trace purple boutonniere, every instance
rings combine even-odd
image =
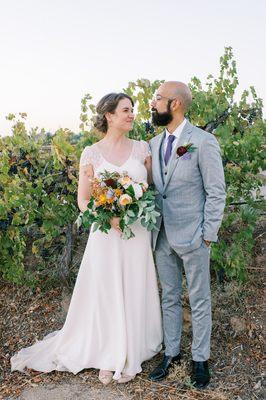
[[[191,154],[196,148],[197,147],[193,146],[193,143],[189,143],[187,144],[182,145],[184,146],[179,146],[176,151],[178,157],[183,157],[184,160],[187,160],[191,158]]]

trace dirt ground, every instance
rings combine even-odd
[[[105,387],[97,380],[98,371],[92,369],[84,370],[76,375],[64,372],[54,372],[47,374],[31,371],[27,375],[16,372],[10,373],[10,357],[22,347],[28,346],[52,331],[61,328],[65,317],[70,297],[68,293],[60,287],[43,292],[37,289],[34,293],[30,289],[0,282],[0,357],[1,361],[0,392],[0,399],[13,400],[72,400],[77,399],[98,400],[170,400],[174,399],[207,400],[249,400],[262,399],[266,397],[263,387],[263,358],[264,354],[263,331],[263,274],[265,266],[265,217],[260,223],[256,231],[256,245],[253,261],[249,268],[249,281],[243,285],[239,285],[234,282],[226,282],[222,285],[217,283],[213,273],[212,286],[213,316],[212,349],[210,364],[212,375],[211,383],[205,391],[195,390],[191,385],[189,376],[190,366],[191,325],[187,294],[184,295],[184,327],[182,347],[183,358],[181,366],[175,368],[165,380],[159,383],[152,383],[146,377],[158,362],[162,355],[157,355],[154,359],[143,364],[143,372],[137,376],[135,380],[123,385],[114,382]]]

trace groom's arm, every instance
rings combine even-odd
[[[145,142],[145,143],[147,147],[146,153],[147,152],[144,164],[146,168],[147,172],[147,180],[149,185],[151,185],[153,184],[152,171],[152,153],[151,149],[150,142]]]
[[[206,197],[204,209],[203,238],[206,242],[216,242],[218,238],[217,234],[222,221],[226,195],[225,188],[224,172],[222,162],[219,145],[216,139],[213,135],[207,135],[205,140],[201,144],[199,148],[199,166],[202,176]]]

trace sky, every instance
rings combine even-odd
[[[40,127],[52,132],[61,127],[78,132],[81,98],[87,93],[92,94],[94,104],[104,95],[113,91],[120,91],[127,86],[128,82],[139,78],[173,80],[177,80],[188,83],[194,75],[204,81],[209,74],[219,75],[219,58],[224,52],[224,46],[232,46],[236,61],[240,85],[239,92],[253,85],[262,99],[266,102],[266,57],[265,53],[266,25],[266,0],[191,0],[187,1],[171,0],[97,0],[0,0],[0,135],[10,134],[10,122],[6,121],[5,116],[10,113],[26,112],[28,116],[27,123],[29,127]]]

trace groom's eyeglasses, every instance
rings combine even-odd
[[[159,101],[164,98],[164,99],[172,101],[176,99],[178,97],[172,98],[166,97],[159,94],[155,94],[152,98],[153,101]]]

